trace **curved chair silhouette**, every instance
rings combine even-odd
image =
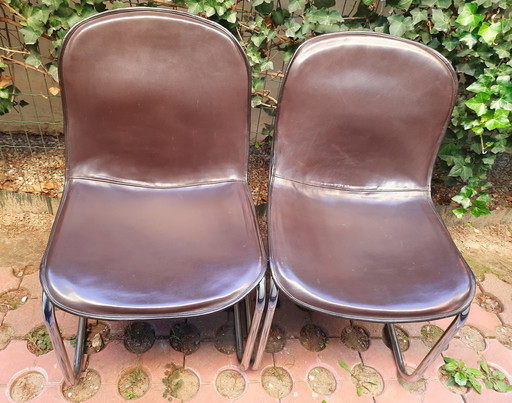
[[[249,129],[250,71],[243,49],[229,32],[217,24],[185,13],[161,9],[129,8],[96,15],[75,25],[66,36],[59,58],[60,78],[63,95],[67,160],[64,193],[41,267],[45,320],[67,383],[74,384],[80,371],[87,318],[114,320],[133,320],[190,317],[215,312],[235,305],[256,288],[256,306],[242,361],[243,368],[248,367],[265,300],[265,275],[266,261],[247,180]],[[54,306],[80,317],[74,371],[65,352],[54,314]],[[238,327],[237,344],[241,350],[241,333]]]
[[[269,201],[269,256],[273,279],[279,289],[300,305],[325,313],[352,319],[385,323],[390,335],[398,369],[403,377],[410,380],[419,378],[432,360],[443,350],[467,317],[475,289],[474,277],[458,251],[432,203],[430,193],[431,173],[439,146],[449,121],[457,90],[456,75],[447,61],[435,51],[414,42],[376,33],[350,32],[325,35],[308,41],[300,47],[289,65],[281,91],[274,146]],[[394,323],[434,320],[455,315],[453,324],[412,375],[407,373],[398,345]],[[275,284],[271,284],[269,308],[254,366],[259,366],[278,294]]]

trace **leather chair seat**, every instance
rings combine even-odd
[[[232,305],[250,292],[264,275],[266,262],[262,253],[251,200],[245,184],[239,181],[174,188],[163,188],[130,186],[99,181],[74,179],[70,183],[48,247],[47,259],[43,261],[42,282],[45,292],[56,305],[76,314],[96,318],[120,318],[133,319],[188,316],[217,311]]]
[[[431,202],[427,191],[356,191],[314,186],[274,177],[269,230],[273,276],[280,289],[299,303],[330,314],[369,321],[390,322],[419,321],[445,317],[460,311],[460,307],[469,305],[474,293],[471,275]]]

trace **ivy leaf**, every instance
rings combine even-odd
[[[390,25],[389,28],[389,34],[402,37],[408,31],[414,30],[414,25],[412,21],[412,17],[408,16],[407,18],[402,15],[395,15],[388,17],[388,21]]]
[[[264,34],[255,34],[251,36],[251,39],[250,39],[253,44],[258,47],[265,41],[266,37]]]
[[[388,0],[386,3],[392,7],[404,10],[408,10],[410,7],[413,1],[414,0]]]
[[[463,26],[468,27],[474,27],[478,26],[483,19],[484,15],[477,13],[478,7],[478,3],[465,3],[463,8],[455,22]]]
[[[485,127],[489,130],[493,130],[499,128],[504,128],[509,127],[512,125],[511,124],[508,117],[510,111],[502,109],[498,109],[497,111],[496,109],[492,118],[485,122]]]
[[[512,102],[510,102],[502,98],[500,98],[491,102],[491,109],[497,110],[498,109],[502,109],[508,111],[512,111]]]
[[[306,0],[290,0],[289,6],[288,7],[288,11],[291,13],[296,12],[294,11],[300,10],[304,7],[305,1]]]
[[[265,60],[260,66],[260,70],[263,71],[272,70],[273,68],[273,62],[270,60]]]
[[[489,86],[488,84],[483,83],[479,80],[478,80],[466,88],[466,90],[475,93],[479,93],[492,94],[493,92]]]
[[[201,2],[193,1],[186,1],[185,4],[188,8],[188,12],[196,15],[204,11],[204,10],[203,6]]]
[[[463,164],[457,163],[455,163],[455,164],[451,169],[448,174],[448,176],[453,177],[459,177],[463,180],[466,181],[473,176],[473,171],[471,167]]]
[[[486,103],[489,99],[489,95],[484,93],[479,93],[467,101],[465,103],[466,106],[476,112],[478,116],[482,116],[486,113],[488,109]]]
[[[467,210],[463,208],[460,208],[452,210],[452,212],[457,218],[462,219],[467,211]]]
[[[461,205],[465,209],[471,206],[472,203],[470,199],[464,196],[460,195],[455,196],[451,199]],[[447,364],[442,368],[444,368],[448,371],[452,371],[456,369],[457,367],[456,365],[452,364]]]
[[[486,22],[484,22],[481,26],[478,32],[478,33],[486,44],[492,44],[496,38],[498,34],[502,31],[501,23],[498,22],[490,24]]]
[[[275,25],[278,26],[283,24],[285,19],[290,17],[290,14],[288,10],[280,9],[280,8],[275,10],[271,12],[272,19]]]
[[[270,0],[266,0],[257,6],[255,6],[255,9],[259,12],[264,15],[268,15],[269,14],[273,11],[274,7],[274,3]]]
[[[53,64],[49,66],[48,71],[49,73],[56,82],[59,82],[58,71],[57,65]]]
[[[63,0],[42,0],[42,3],[48,6],[53,7],[54,10],[58,9],[63,2]]]
[[[443,45],[447,50],[451,51],[455,49],[459,43],[458,39],[454,37],[446,36],[443,40]]]
[[[254,108],[260,105],[261,105],[262,101],[262,97],[258,95],[253,95],[251,99],[251,106]]]
[[[214,15],[216,12],[215,7],[213,6],[209,3],[208,3],[204,5],[204,10],[206,17],[210,17]]]
[[[450,7],[452,3],[452,0],[437,0],[436,3],[436,5],[440,8],[445,9]]]
[[[441,32],[448,32],[450,28],[450,17],[447,13],[442,10],[438,9],[433,9],[432,12],[432,21],[434,25],[434,29]]]
[[[114,1],[112,4],[113,9],[116,9],[123,8],[127,7],[127,5],[121,1]]]
[[[236,23],[237,19],[237,15],[236,11],[233,11],[233,10],[229,12],[226,19],[229,23]]]
[[[420,22],[428,20],[428,15],[427,10],[416,8],[410,11],[410,13],[412,17],[412,23],[415,25],[419,23]]]
[[[291,18],[290,18],[286,20],[284,24],[286,28],[285,35],[292,38],[296,38],[296,32],[300,30],[301,26],[295,19]]]
[[[32,28],[28,27],[23,28],[18,31],[23,34],[24,38],[24,42],[28,45],[35,44],[39,38],[41,34],[42,33],[35,32]]]
[[[478,43],[478,42],[477,38],[473,35],[471,34],[467,34],[460,38],[460,42],[465,43],[468,48],[471,49],[472,49],[474,45]]]
[[[509,41],[508,43],[502,43],[493,47],[494,50],[500,59],[503,59],[510,58],[511,53],[510,53],[512,45]]]
[[[473,216],[477,217],[490,214],[490,210],[486,207],[475,207],[471,209],[470,212]],[[473,387],[474,386],[478,393],[481,393],[481,386],[475,379],[475,384],[472,383]],[[478,386],[478,387],[476,386],[477,384]]]
[[[41,56],[37,50],[35,49],[30,49],[30,54],[25,57],[25,63],[27,63],[27,64],[35,67],[39,67],[42,63]]]
[[[336,1],[334,0],[313,0],[313,3],[315,7],[324,9],[327,8],[333,7],[336,3]]]

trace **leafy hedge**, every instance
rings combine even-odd
[[[346,30],[369,30],[388,33],[424,43],[445,55],[455,67],[460,80],[459,97],[439,156],[446,169],[448,179],[461,183],[461,192],[452,199],[461,205],[453,212],[460,218],[468,211],[477,216],[490,213],[486,205],[491,199],[487,174],[498,154],[506,151],[511,144],[512,77],[512,63],[510,56],[512,45],[512,0],[477,0],[470,2],[458,0],[388,0],[383,11],[379,9],[379,1],[361,0],[356,12],[351,12],[351,17],[342,16],[335,8],[336,0],[290,0],[287,8],[281,7],[279,0],[253,0],[249,11],[244,10],[241,3],[234,0],[155,0],[137,4],[144,6],[174,7],[207,17],[224,25],[239,38],[248,56],[253,72],[253,87],[252,106],[273,115],[278,102],[265,89],[265,80],[270,76],[279,76],[269,55],[275,50],[280,50],[286,63],[298,46],[307,38],[323,33]],[[24,38],[24,45],[18,48],[1,49],[0,114],[8,112],[11,108],[25,105],[18,98],[18,91],[4,71],[9,63],[23,64],[57,80],[56,54],[66,32],[73,24],[86,17],[110,8],[126,7],[121,1],[87,0],[72,3],[68,0],[45,0],[32,4],[23,0],[0,0],[0,6],[9,12],[12,18],[0,18],[2,22],[18,27]],[[49,63],[42,62],[38,44],[50,40],[55,50]],[[272,135],[272,127],[268,125],[263,130],[269,141]],[[23,53],[23,62],[19,58],[19,53]]]

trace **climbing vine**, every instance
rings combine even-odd
[[[252,107],[261,109],[273,117],[278,102],[264,86],[268,77],[282,77],[282,71],[276,71],[273,57],[280,53],[286,64],[300,44],[308,38],[324,33],[348,30],[369,30],[388,33],[423,43],[439,51],[451,61],[459,75],[459,95],[439,157],[446,171],[448,180],[460,183],[461,192],[452,199],[460,205],[453,212],[461,218],[467,211],[476,216],[489,213],[488,204],[491,200],[487,175],[497,156],[511,146],[512,77],[512,62],[510,56],[512,45],[512,0],[477,0],[470,2],[459,0],[389,0],[385,2],[369,0],[355,1],[353,10],[345,3],[336,5],[336,0],[290,0],[287,7],[282,7],[280,0],[253,0],[245,3],[235,0],[153,0],[132,5],[178,8],[216,21],[226,27],[239,39],[247,54],[253,72],[252,85]],[[72,25],[84,18],[108,9],[126,7],[126,2],[107,0],[43,0],[31,2],[24,0],[0,0],[0,6],[4,13],[0,21],[19,30],[23,38],[22,45],[0,48],[0,115],[25,105],[15,85],[15,80],[7,74],[8,64],[20,64],[58,80],[56,56],[65,34]],[[51,44],[50,58],[46,59],[41,56],[40,47],[45,40]],[[272,126],[268,124],[262,130],[268,141],[272,138]],[[52,90],[58,92],[57,82]]]

